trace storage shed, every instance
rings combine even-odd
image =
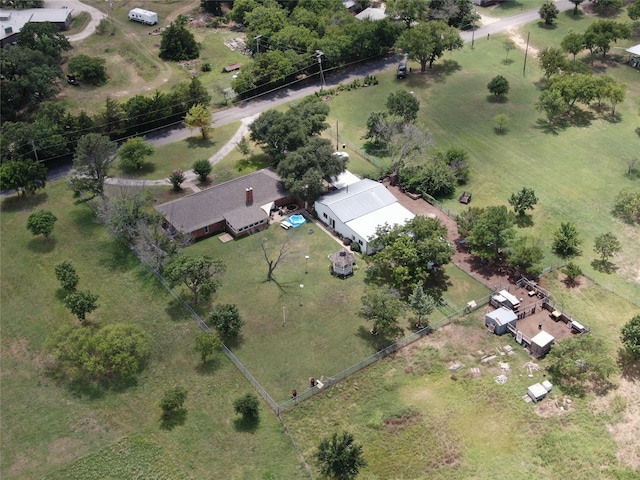
[[[508,332],[508,326],[510,325],[515,328],[515,325],[517,321],[517,315],[511,310],[504,307],[499,308],[486,314],[485,321],[486,326],[497,335],[502,335]]]
[[[539,358],[544,356],[550,351],[551,347],[555,340],[553,336],[547,332],[543,331],[534,336],[531,341],[531,353],[534,357]]]
[[[518,309],[520,303],[519,299],[507,291],[505,290],[500,290],[498,293],[492,296],[492,299],[499,304],[505,307],[509,308],[513,310]]]
[[[537,402],[545,398],[548,392],[546,388],[540,383],[535,383],[537,384],[532,385],[527,389],[527,393],[530,398],[535,402]]]
[[[332,263],[332,273],[339,277],[344,278],[353,274],[353,265],[355,261],[355,256],[353,253],[343,249],[342,251],[335,253],[330,256]]]

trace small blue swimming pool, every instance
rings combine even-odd
[[[297,227],[306,223],[306,220],[303,215],[299,214],[297,214],[291,216],[287,218],[287,220],[293,227]]]

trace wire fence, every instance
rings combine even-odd
[[[404,347],[417,341],[436,330],[445,326],[451,323],[458,318],[484,305],[488,304],[491,295],[488,295],[479,300],[475,301],[475,306],[471,307],[472,302],[469,303],[467,307],[441,319],[438,321],[380,350],[366,359],[364,359],[322,382],[298,394],[294,397],[278,405],[278,416],[315,395],[361,370],[366,367],[382,359]]]

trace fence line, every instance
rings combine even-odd
[[[417,341],[432,332],[450,323],[461,316],[466,314],[488,303],[491,295],[487,295],[476,302],[476,306],[472,308],[467,307],[441,319],[433,324],[418,331],[384,348],[367,358],[351,366],[326,380],[321,386],[316,385],[303,392],[299,393],[296,397],[279,404],[278,409],[279,415],[295,406],[319,393],[325,389],[350,376],[368,366],[408,345]]]

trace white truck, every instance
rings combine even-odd
[[[139,8],[135,8],[129,11],[128,16],[129,20],[138,22],[143,23],[147,25],[154,25],[158,23],[158,16],[156,12],[154,12]]]

